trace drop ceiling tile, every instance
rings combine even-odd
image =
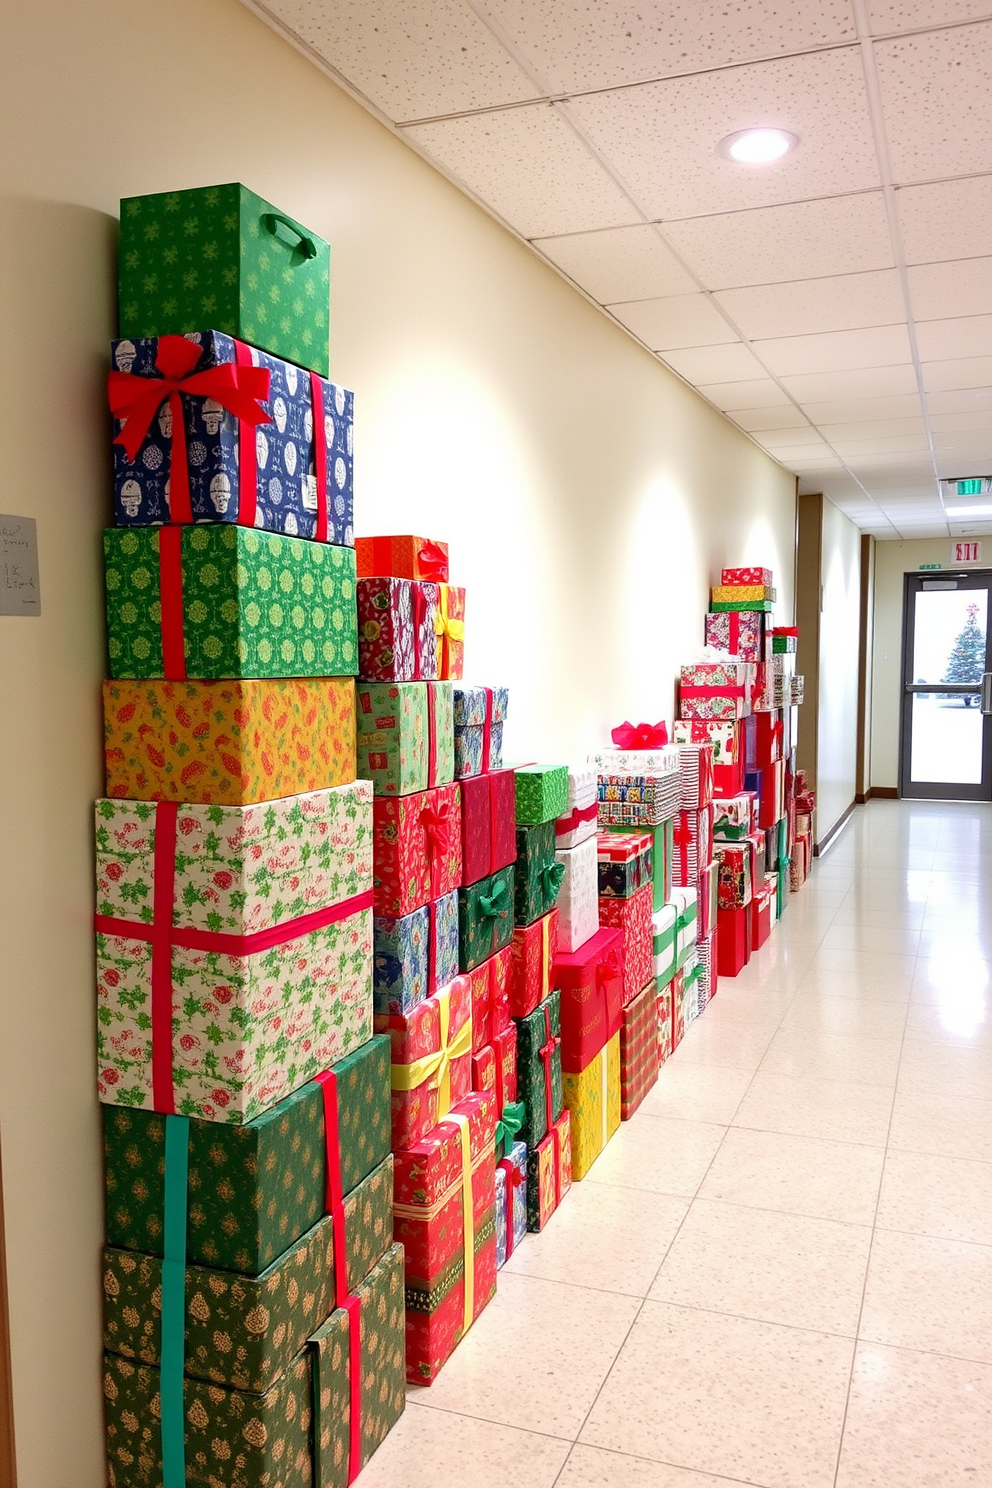
[[[717,298],[746,336],[751,339],[811,334],[895,323],[904,319],[905,314],[897,271],[893,269],[860,274],[836,276],[775,285],[766,285],[722,291]]]
[[[922,416],[892,419],[852,421],[841,423],[820,422],[818,426],[822,435],[831,443],[849,441],[864,441],[879,438],[890,438],[911,435],[925,437],[925,427]]]
[[[941,361],[950,359],[979,357],[988,354],[992,346],[992,315],[973,314],[955,318],[940,320],[917,320],[916,325],[919,353],[922,361]]]
[[[820,459],[821,444],[795,447],[767,448],[766,452],[774,459],[788,469],[794,471],[805,467],[807,460],[811,459],[816,460]]]
[[[992,387],[978,387],[968,389],[945,391],[935,391],[927,394],[927,402],[931,415],[966,413],[974,411],[980,414],[992,408]]]
[[[792,426],[756,431],[753,436],[757,442],[769,448],[810,447],[816,445],[821,455],[826,456],[831,453],[828,447],[808,424],[796,427]]]
[[[882,193],[871,192],[819,201],[811,201],[736,213],[693,218],[665,224],[665,234],[707,288],[717,290],[861,272],[891,267],[893,259]]]
[[[534,240],[535,247],[601,304],[691,293],[699,287],[664,243],[654,225],[640,225]]]
[[[979,456],[963,457],[957,454],[938,453],[936,460],[937,470],[941,479],[953,479],[971,477],[986,477],[992,473],[989,468],[990,460]]]
[[[943,24],[979,19],[992,14],[992,7],[987,0],[941,0],[938,13],[933,0],[868,0],[868,14],[871,33],[876,36],[913,29],[924,29],[933,25],[939,20]]]
[[[738,409],[751,408],[774,408],[791,409],[793,405],[777,382],[762,373],[759,377],[744,381],[738,379],[728,382],[698,385],[698,391],[717,407],[728,412]]]
[[[921,417],[920,401],[916,393],[888,397],[842,398],[831,401],[816,401],[804,403],[804,410],[813,423],[820,425],[876,421],[915,416]]]
[[[940,181],[927,185],[903,188],[895,194],[906,260],[909,265],[992,256],[992,175],[986,174],[965,179]]]
[[[943,360],[922,363],[924,388],[929,392],[950,391],[962,389],[986,387],[992,383],[992,355],[959,359]]]
[[[869,398],[911,394],[917,389],[913,366],[894,365],[856,370],[792,376],[781,379],[787,390],[800,404],[806,405],[818,402],[862,397]]]
[[[696,385],[766,378],[768,374],[750,351],[741,342],[724,346],[700,347],[666,353],[663,359],[689,382]]]
[[[487,8],[532,68],[557,91],[571,92],[705,70],[856,39],[849,0],[793,0],[787,5],[768,5],[765,0],[735,0],[730,21],[725,0],[667,0],[663,7],[654,4],[632,9],[600,4],[576,4],[574,0],[545,0],[538,6],[531,0],[488,0]]]
[[[894,178],[901,183],[988,171],[989,162],[988,141],[992,126],[992,24],[980,22],[874,44]]]
[[[732,343],[739,343],[739,338],[705,294],[698,293],[610,305],[606,307],[618,320],[654,350],[665,350]]]
[[[810,422],[798,408],[791,404],[782,406],[749,408],[733,411],[730,415],[734,421],[747,431],[752,432],[768,429],[810,427]]]
[[[632,224],[638,216],[624,195],[552,106],[542,104],[441,121],[404,130],[427,154],[525,237],[532,238]]]
[[[992,432],[992,405],[984,409],[953,413],[930,413],[930,424],[935,436],[950,435],[962,432]]]
[[[266,0],[266,9],[394,122],[535,98],[540,92],[484,24],[462,0],[365,0],[360,6],[345,0]]]
[[[781,377],[879,367],[909,363],[911,359],[909,342],[905,324],[869,328],[763,340],[755,342],[755,351],[775,375]]]
[[[894,454],[902,455],[907,454],[924,456],[929,454],[929,445],[925,433],[915,435],[907,435],[888,438],[867,440],[841,440],[831,441],[831,445],[848,464],[855,464],[865,458],[888,457]]]
[[[879,181],[860,52],[850,47],[586,95],[569,101],[567,110],[626,184],[651,218],[668,219],[739,210],[878,187]],[[774,165],[757,171],[725,158],[716,148],[727,134],[758,124],[784,128],[799,137],[800,147]]]
[[[958,260],[942,263],[913,265],[908,268],[908,274],[913,313],[917,319],[925,321],[975,315],[992,315],[992,255],[982,258]]]

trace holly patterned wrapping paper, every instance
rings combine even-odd
[[[649,884],[627,899],[600,898],[600,924],[621,931],[620,956],[621,960],[624,1004],[631,1001],[640,991],[652,975],[653,953],[652,917],[653,913],[653,892]]]
[[[359,579],[357,585],[359,667],[361,679],[369,681],[412,681],[437,679],[439,650],[434,624],[439,592],[437,584],[414,582],[406,579],[376,576]]]
[[[581,1181],[619,1127],[621,1118],[621,1079],[620,1034],[616,1033],[582,1071],[563,1075],[563,1099],[570,1118],[571,1176],[573,1181]]]
[[[596,834],[598,822],[598,774],[596,768],[590,765],[573,765],[568,768],[568,792],[566,810],[555,822],[556,846],[559,851],[571,849]]]
[[[376,797],[373,808],[374,840],[374,869],[373,880],[376,914],[401,917],[452,892],[461,882],[461,837],[460,796],[457,784],[451,784],[403,797]]]
[[[517,1142],[512,1145],[504,1158],[497,1162],[495,1180],[496,1263],[499,1270],[525,1237],[527,1232],[527,1149],[525,1143]]]
[[[115,1105],[176,1111],[211,1121],[246,1123],[369,1038],[371,1026],[372,913],[368,901],[370,874],[369,785],[359,783],[244,809],[104,800],[96,806],[99,1099]],[[172,981],[171,1009],[152,998],[156,955],[168,956]],[[251,937],[274,932],[286,937],[255,951]],[[157,882],[174,862],[173,887]],[[171,1061],[156,1060],[153,1052],[171,1046]],[[171,903],[171,916],[161,924],[162,903]],[[324,913],[331,922],[307,928]]]
[[[186,1254],[189,1263],[256,1276],[293,1244],[325,1213],[327,1160],[323,1086],[312,1080],[252,1122],[234,1127],[193,1119],[189,1121]],[[111,1247],[163,1255],[166,1116],[104,1104],[103,1117],[107,1242]],[[333,1065],[337,1104],[337,1155],[343,1191],[348,1194],[389,1156],[389,1040],[375,1037]]]
[[[455,772],[458,779],[502,769],[502,743],[503,727],[508,709],[508,691],[506,687],[454,687],[454,728]]]
[[[737,567],[723,568],[721,574],[721,585],[758,585],[771,586],[773,582],[772,570],[766,568],[750,566],[752,567]]]
[[[451,1106],[464,1098],[471,1089],[472,1032],[471,1027],[472,989],[468,978],[456,977],[454,981],[404,1015],[375,1015],[375,1032],[388,1035],[391,1043],[391,1142],[394,1150],[413,1147],[444,1118]]]
[[[673,980],[656,989],[656,1008],[659,1060],[659,1066],[664,1064],[671,1054],[673,1049],[672,1036],[672,1016]]]
[[[559,946],[558,911],[553,910],[527,927],[515,927],[510,949],[511,961],[507,989],[509,1011],[513,1018],[525,1018],[547,997],[553,987],[553,970]]]
[[[727,652],[742,661],[757,663],[765,659],[766,652],[765,615],[762,611],[734,610],[709,613],[705,618],[705,645]]]
[[[448,577],[449,552],[447,543],[412,535],[389,535],[356,538],[355,543],[358,577],[391,576],[419,581],[446,582]]]
[[[574,848],[556,851],[556,860],[564,870],[557,902],[560,948],[565,951],[574,951],[595,935],[599,927],[598,885],[598,860],[596,839],[590,836]]]
[[[529,1232],[540,1232],[546,1225],[571,1187],[572,1182],[571,1159],[570,1112],[564,1108],[551,1129],[537,1146],[528,1148],[527,1191],[527,1227]]]
[[[583,1070],[619,1029],[623,998],[621,933],[614,929],[602,929],[575,952],[558,954],[554,965],[553,978],[561,999],[561,1059],[564,1073],[576,1073]]]
[[[158,681],[106,681],[103,688],[107,796],[240,806],[347,784],[356,779],[355,728],[355,686],[352,678],[306,680]]]
[[[398,796],[417,793],[454,781],[454,742],[452,692],[450,684],[441,682],[361,683],[356,689],[357,765],[361,778],[372,780],[376,795]]]
[[[556,862],[554,821],[547,821],[540,824],[516,828],[516,856],[514,872],[514,921],[517,926],[526,926],[549,912],[556,904],[564,872],[563,867]]]
[[[447,985],[458,975],[458,896],[453,892],[402,917],[375,916],[373,923],[373,1009],[375,1014],[406,1014],[438,989]]]
[[[473,1051],[478,1051],[493,1041],[494,1037],[512,1025],[509,1007],[509,982],[512,964],[512,948],[507,946],[466,974],[472,986],[472,1013]]]
[[[120,335],[131,338],[189,333],[207,321],[230,336],[236,336],[327,376],[330,281],[330,248],[326,241],[239,183],[122,198],[118,267]]]
[[[619,1036],[620,1054],[620,1112],[622,1120],[629,1120],[657,1080],[660,1061],[658,1039],[657,990],[653,977],[637,997],[624,1008]]]
[[[353,393],[216,330],[203,330],[171,345],[168,338],[123,339],[112,343],[112,406],[124,411],[119,395],[131,396],[137,378],[162,382],[164,366],[170,369],[177,356],[189,365],[186,377],[198,377],[218,368],[233,368],[219,375],[241,381],[237,405],[247,417],[238,417],[214,397],[181,391],[184,486],[189,485],[189,509],[172,515],[170,503],[180,480],[174,479],[173,460],[176,445],[171,398],[163,382],[163,397],[131,459],[118,439],[126,425],[114,420],[114,521],[118,527],[140,527],[179,521],[232,523],[345,546],[353,545]],[[129,448],[142,427],[124,432]],[[255,398],[249,380],[264,384]],[[314,391],[320,406],[314,419]]]
[[[488,1092],[468,1094],[418,1145],[395,1153],[394,1239],[404,1247],[407,1320],[407,1379],[429,1384],[495,1291],[495,1098]],[[470,1288],[466,1296],[466,1263]]]
[[[713,802],[713,834],[715,839],[726,841],[739,840],[749,835],[756,817],[756,797],[754,792],[741,792],[728,799],[715,798]]]
[[[484,962],[510,946],[514,936],[513,909],[513,868],[507,867],[492,875],[459,890],[459,944],[460,970],[463,974],[473,971]]]
[[[518,825],[536,825],[546,822],[553,822],[566,811],[568,800],[568,768],[563,765],[534,764],[515,768],[516,821]]]
[[[599,897],[628,898],[647,884],[653,884],[653,856],[654,838],[653,833],[606,831],[597,836],[597,880]]]
[[[506,769],[464,778],[460,783],[462,824],[463,884],[471,885],[514,863],[516,858],[515,791],[514,771]]]
[[[690,887],[696,884],[700,875],[713,859],[713,808],[712,804],[701,810],[680,812],[675,821],[673,844],[673,884],[679,887]]]
[[[562,1076],[560,1038],[560,993],[555,989],[530,1015],[516,1020],[518,1097],[525,1105],[525,1120],[519,1136],[531,1147],[536,1147],[549,1130],[548,1095],[550,1082],[550,1118],[556,1120],[562,1109]]]
[[[717,843],[716,848],[716,860],[718,864],[718,909],[723,910],[743,908],[750,903],[753,885],[752,866],[752,850],[749,842],[739,844]]]
[[[681,720],[724,720],[740,718],[751,712],[751,697],[754,685],[754,667],[747,663],[707,662],[682,666],[679,694]]]
[[[677,922],[677,905],[669,901],[654,913],[652,919],[653,953],[653,972],[657,987],[665,986],[671,979],[677,969],[678,951]]]

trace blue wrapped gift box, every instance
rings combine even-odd
[[[375,916],[373,923],[373,1009],[376,1014],[406,1014],[435,991],[448,985],[458,974],[459,948],[458,895],[455,891],[402,917]],[[430,986],[431,939],[434,943],[435,985]]]
[[[505,1158],[497,1163],[495,1176],[496,1182],[496,1263],[499,1270],[527,1234],[527,1148],[523,1142],[516,1142],[510,1148]],[[509,1202],[507,1184],[512,1176]],[[508,1247],[508,1230],[512,1237],[512,1246]],[[508,1218],[512,1214],[512,1224],[508,1226]]]
[[[455,775],[458,780],[483,773],[485,732],[489,715],[490,745],[488,771],[502,769],[502,743],[503,727],[508,707],[508,689],[504,687],[488,688],[455,686],[454,694]]]

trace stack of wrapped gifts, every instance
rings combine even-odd
[[[107,1246],[104,1256],[104,1392],[109,1481],[117,1488],[162,1483],[345,1485],[359,1472],[404,1409],[404,1252],[393,1241],[389,1041],[373,1036],[373,786],[356,778],[355,676],[359,656],[352,520],[352,394],[327,380],[328,244],[238,185],[130,199],[122,203],[120,318],[110,377],[116,527],[105,534],[110,680],[104,685],[106,797],[96,805],[98,1052],[106,1154]]]

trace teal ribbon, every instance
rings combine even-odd
[[[509,910],[509,885],[507,879],[503,878],[498,881],[491,896],[481,895],[478,902],[482,916],[488,918],[504,918]]]
[[[518,1138],[526,1117],[526,1108],[523,1100],[506,1104],[496,1127],[495,1139],[497,1151],[501,1157],[505,1157],[512,1146]]]
[[[160,1387],[163,1488],[186,1488],[184,1410],[185,1308],[189,1117],[169,1115],[165,1119],[164,1196],[164,1252],[162,1264],[161,1303]]]

